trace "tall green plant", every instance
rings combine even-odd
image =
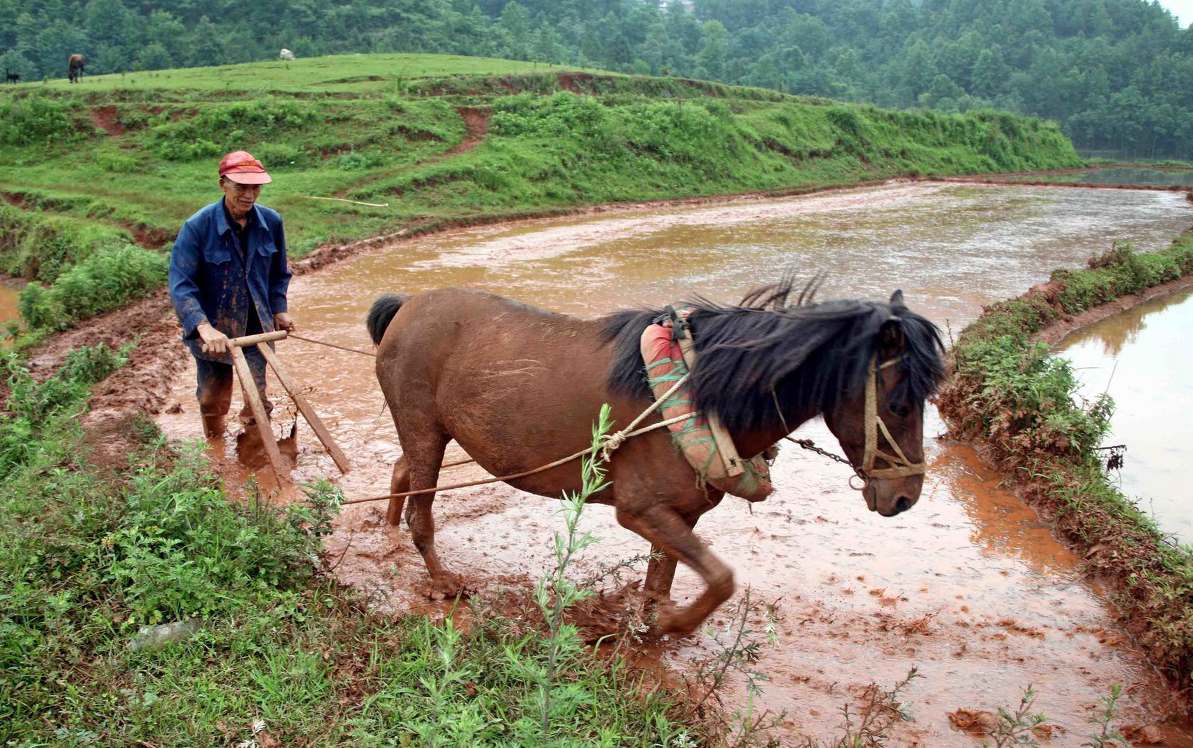
[[[549,632],[546,666],[540,671],[541,726],[545,733],[549,728],[553,704],[566,704],[572,691],[557,684],[559,673],[582,649],[576,626],[564,623],[563,616],[568,608],[592,595],[591,589],[582,588],[568,578],[566,572],[574,556],[599,540],[590,533],[580,531],[578,526],[588,499],[611,485],[606,481],[605,458],[602,448],[605,438],[612,429],[611,407],[607,403],[602,406],[592,430],[591,449],[581,462],[582,488],[577,492],[563,495],[565,531],[554,535],[555,568],[551,574],[539,580],[535,590],[535,601],[545,618]]]

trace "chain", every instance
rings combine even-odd
[[[862,469],[857,467],[847,459],[838,455],[818,447],[814,443],[811,439],[797,439],[790,436],[784,436],[785,439],[798,445],[802,448],[816,453],[832,460],[843,464],[847,466],[860,478],[864,481],[867,481],[867,477]]]

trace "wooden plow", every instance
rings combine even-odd
[[[242,392],[251,409],[269,461],[280,481],[284,480],[283,461],[277,446],[264,405],[244,353],[244,347],[256,346],[278,379],[335,463],[343,475],[350,471],[350,464],[346,456],[338,446],[313,408],[303,395],[293,379],[289,376],[277,355],[267,343],[284,339],[289,335],[286,331],[276,331],[230,339],[229,343],[233,365],[241,385]]]

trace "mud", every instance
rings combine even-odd
[[[29,355],[30,371],[38,378],[48,377],[61,365],[69,352],[75,348],[103,343],[114,349],[135,343],[129,354],[129,362],[94,388],[89,411],[83,418],[85,428],[104,437],[91,439],[93,459],[99,464],[124,465],[135,438],[122,427],[137,415],[159,413],[166,404],[170,386],[187,362],[182,357],[179,328],[165,291],[159,291],[127,307],[95,317],[51,338]]]
[[[445,153],[444,157],[456,155],[475,149],[484,139],[487,133],[491,111],[488,107],[460,107],[457,111],[465,123],[466,134],[463,140]]]
[[[24,285],[23,281],[0,275],[0,325],[20,319],[18,304],[20,293]]]
[[[91,121],[96,127],[101,129],[111,136],[120,136],[124,134],[127,128],[120,121],[118,107],[110,106],[93,107],[90,112]]]
[[[922,675],[903,694],[915,720],[897,725],[893,741],[901,745],[975,745],[974,739],[949,721],[960,710],[977,713],[1015,704],[1030,683],[1055,730],[1048,744],[1078,746],[1092,729],[1087,722],[1112,683],[1124,684],[1123,722],[1160,734],[1172,745],[1193,745],[1193,732],[1176,717],[1182,699],[1168,691],[1114,620],[1098,590],[1083,581],[1081,561],[1053,539],[1049,526],[1006,489],[969,448],[934,438],[945,429],[933,409],[926,430],[930,477],[919,506],[895,519],[878,518],[846,484],[848,470],[798,449],[786,449],[775,465],[776,494],[760,505],[729,500],[703,518],[697,532],[736,570],[739,584],[774,610],[774,645],[763,644],[756,670],[767,679],[756,705],[782,713],[785,740],[832,734],[842,703],[855,705],[867,683],[892,685],[915,664]],[[527,222],[406,240],[344,260],[333,270],[295,280],[290,303],[304,335],[368,350],[363,314],[377,293],[467,283],[555,310],[589,316],[632,305],[665,303],[699,293],[725,301],[787,269],[828,273],[822,296],[886,297],[897,279],[914,309],[957,331],[991,301],[1019,294],[1058,266],[1076,267],[1113,237],[1133,239],[1140,248],[1161,246],[1189,224],[1188,207],[1180,196],[1162,192],[1107,193],[1076,189],[899,184],[809,197]],[[497,484],[442,495],[435,506],[439,554],[476,592],[474,600],[513,606],[551,565],[550,539],[560,523],[555,503]],[[289,340],[278,351],[311,390],[308,396],[354,464],[353,472],[339,481],[349,498],[384,493],[399,448],[366,357]],[[384,525],[385,502],[347,507],[327,547],[339,577],[367,591],[376,606],[397,611],[445,611],[429,594],[427,575],[406,531]],[[581,523],[602,539],[575,567],[582,578],[646,551],[645,542],[617,526],[606,507],[592,507]],[[173,438],[196,438],[200,432],[189,372],[176,377],[161,426]],[[718,650],[705,634],[662,645],[660,656],[681,673]],[[330,458],[306,435],[298,448],[297,479],[337,475]],[[681,568],[673,596],[687,603],[698,590],[694,576]],[[476,467],[465,466],[442,473],[443,483],[484,477]],[[826,446],[834,443],[822,424],[797,431]],[[731,706],[746,700],[739,678],[725,695]],[[724,626],[732,610],[726,605],[710,623]],[[620,584],[607,582],[613,613]],[[767,623],[755,614],[750,624],[761,632]],[[464,456],[452,445],[446,460]]]

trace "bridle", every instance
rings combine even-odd
[[[819,448],[809,439],[797,439],[788,435],[784,438],[804,448],[849,466],[854,472],[849,481],[850,487],[859,491],[864,490],[873,478],[884,479],[907,477],[926,474],[925,463],[912,463],[905,455],[877,411],[877,385],[878,371],[897,364],[901,361],[901,357],[892,358],[878,365],[876,354],[869,362],[865,387],[864,419],[865,439],[862,466],[856,466],[848,459]],[[877,447],[879,430],[894,451],[893,455]],[[874,469],[873,464],[878,457],[884,459],[891,467]],[[785,429],[786,424],[776,398],[775,404]],[[854,484],[854,478],[862,480],[860,486]]]
[[[906,456],[882,419],[877,412],[877,371],[901,362],[901,357],[888,360],[877,366],[876,356],[870,360],[865,388],[865,445],[862,465],[856,474],[866,483],[873,478],[884,479],[899,478],[926,474],[925,463],[912,463]],[[895,454],[888,453],[878,447],[878,434],[880,430]],[[874,469],[875,459],[881,457],[891,466],[886,468]]]

